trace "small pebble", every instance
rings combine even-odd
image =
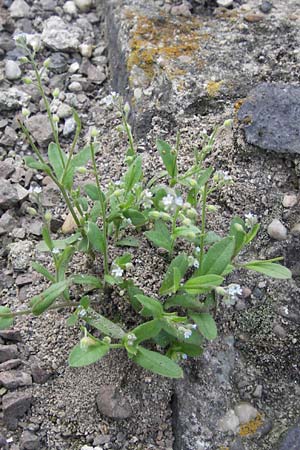
[[[287,237],[287,229],[278,219],[274,219],[269,225],[267,230],[270,237],[276,240],[281,241],[285,240]]]
[[[273,5],[270,1],[266,0],[263,0],[259,7],[260,11],[264,13],[264,14],[268,14],[271,10],[273,6]]]
[[[5,74],[7,79],[12,81],[15,80],[19,79],[21,77],[22,73],[18,63],[16,61],[8,60],[7,59],[5,66]]]
[[[90,44],[82,44],[79,46],[79,50],[82,56],[88,58],[90,58],[92,56],[93,50],[93,46]]]
[[[81,12],[87,12],[91,9],[93,5],[93,1],[91,0],[75,0],[75,3],[78,8]]]
[[[263,390],[263,386],[259,384],[258,384],[255,389],[253,393],[253,396],[257,398],[261,398]]]
[[[235,413],[234,410],[231,409],[221,418],[218,424],[218,429],[221,431],[226,432],[230,431],[235,432],[238,428],[240,423],[239,419]]]
[[[63,5],[63,9],[65,13],[70,15],[71,16],[76,17],[77,15],[77,9],[75,3],[72,1],[68,1]]]
[[[296,223],[298,224],[295,224],[291,230],[291,233],[295,236],[299,235],[300,233],[300,223]]]
[[[241,424],[245,424],[249,422],[250,420],[255,419],[258,413],[257,409],[252,406],[251,404],[247,403],[241,403],[235,407],[234,411],[239,420],[240,425]]]
[[[273,331],[276,336],[280,338],[285,338],[287,334],[284,328],[279,324],[275,324],[273,328]]]
[[[75,81],[73,81],[73,83],[72,81],[68,87],[69,91],[72,92],[78,92],[82,91],[82,86],[79,82]]]
[[[75,73],[79,70],[80,66],[78,62],[75,62],[71,64],[69,68],[69,72],[73,74],[74,73]]]
[[[217,2],[218,6],[228,8],[232,6],[233,4],[233,0],[217,0]]]
[[[291,208],[295,206],[297,204],[298,200],[297,195],[295,194],[285,194],[282,201],[282,205],[286,208]]]

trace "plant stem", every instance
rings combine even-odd
[[[175,211],[172,223],[171,232],[171,237],[175,232],[177,219],[181,208],[177,207],[176,211]],[[177,239],[172,237],[172,241],[171,247],[170,256],[172,256],[174,250],[175,240]]]
[[[106,276],[109,273],[108,262],[108,260],[107,241],[108,237],[108,230],[106,216],[106,207],[104,195],[101,189],[99,177],[97,170],[95,156],[94,145],[91,141],[90,145],[93,168],[93,169],[96,181],[101,209],[102,220],[103,224],[103,230],[105,245],[104,253],[103,257],[104,261],[104,272]]]
[[[24,315],[27,315],[32,313],[32,311],[31,309],[27,309],[25,310],[13,312],[4,313],[0,313],[0,318],[9,318],[16,317]],[[53,310],[63,308],[71,308],[76,307],[80,305],[80,302],[76,303],[71,303],[68,301],[69,302],[64,302],[58,303],[49,307],[47,310]]]
[[[132,133],[127,121],[126,115],[122,111],[122,121],[125,128],[126,133],[128,137],[130,149],[133,156],[135,153],[133,138]]]
[[[59,151],[59,153],[62,165],[65,169],[65,162],[63,157],[63,153],[59,142],[57,129],[52,117],[50,106],[44,91],[40,74],[34,58],[30,54],[30,61],[35,73],[39,91],[43,99],[44,104],[46,109],[50,124],[55,142]]]
[[[206,207],[207,195],[208,185],[207,182],[204,186],[202,197],[202,206],[201,223],[201,227],[200,246],[200,251],[199,262],[201,268],[201,266],[203,261],[204,253],[204,240],[205,236],[206,220]]]

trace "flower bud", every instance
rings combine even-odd
[[[86,174],[88,171],[85,167],[81,166],[82,167],[79,167],[75,170],[80,174]]]
[[[117,130],[120,134],[121,133],[125,131],[123,125],[120,125],[116,126],[116,132]]]
[[[215,212],[217,211],[217,207],[213,205],[207,205],[207,211],[210,212]]]
[[[32,80],[28,77],[24,77],[22,80],[25,84],[30,85],[28,84],[32,84]]]
[[[111,338],[109,336],[105,336],[103,339],[103,341],[104,343],[109,344],[111,343]]]
[[[44,61],[43,65],[47,70],[49,68],[51,63],[51,59],[49,58],[48,58]]]
[[[126,102],[124,106],[124,111],[126,115],[129,114],[130,110],[130,106],[128,102]]]
[[[233,121],[232,119],[228,119],[224,121],[223,126],[226,127],[231,127],[233,122]]]
[[[87,348],[96,344],[96,341],[92,338],[88,336],[84,336],[80,341],[80,347],[82,350],[86,350],[89,349]]]
[[[193,208],[191,208],[187,210],[186,213],[187,217],[191,218],[195,218],[197,215],[197,211]]]
[[[22,108],[22,114],[24,117],[28,117],[30,115],[30,111],[26,108]]]
[[[187,218],[184,218],[182,222],[183,225],[186,226],[190,226],[192,222],[191,223],[191,219]]]
[[[27,207],[26,210],[27,213],[32,216],[36,216],[37,214],[37,212],[35,208],[31,207]]]
[[[172,220],[171,216],[168,214],[164,212],[160,213],[160,218],[161,216],[162,220],[167,221]]]
[[[190,231],[186,233],[186,238],[190,239],[194,239],[196,238],[196,234],[194,232]]]
[[[58,123],[59,122],[59,118],[55,113],[52,117],[52,119],[54,123]]]
[[[161,213],[157,211],[152,211],[149,213],[149,217],[154,219],[158,219],[161,215]]]
[[[98,137],[99,133],[99,132],[94,126],[91,131],[91,137]]]
[[[235,229],[240,232],[244,232],[244,229],[242,225],[237,223],[234,225],[234,227]]]
[[[50,222],[52,218],[52,215],[50,211],[46,211],[46,212],[44,216],[44,217],[46,221],[46,222]]]
[[[52,93],[52,94],[54,98],[58,98],[60,92],[58,88],[55,88],[53,92]]]
[[[194,179],[189,179],[189,185],[192,187],[196,187],[197,185],[197,181]]]
[[[23,56],[19,58],[19,63],[21,64],[25,64],[29,62],[29,59],[25,56]]]
[[[219,286],[220,287],[216,287],[215,290],[216,293],[223,296],[226,295],[226,292],[224,288]]]

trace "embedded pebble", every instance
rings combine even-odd
[[[218,429],[223,432],[227,432],[229,431],[236,432],[240,424],[239,418],[238,417],[233,409],[231,409],[221,418],[218,424]]]
[[[268,14],[271,10],[273,6],[273,5],[270,1],[266,0],[263,0],[261,4],[259,6],[260,11],[264,13],[264,14]]]
[[[73,110],[72,112],[72,107],[66,104],[61,104],[58,108],[57,113],[58,117],[62,119],[65,119],[71,116],[72,116]]]
[[[291,230],[291,233],[295,236],[299,235],[300,233],[300,223],[296,223]]]
[[[74,81],[69,84],[68,88],[70,92],[78,92],[82,91],[82,85],[78,82]]]
[[[63,133],[64,136],[68,136],[73,133],[76,129],[76,123],[73,117],[68,117],[70,118],[66,119],[64,126]]]
[[[258,413],[257,409],[252,406],[251,404],[247,403],[241,403],[234,408],[234,411],[239,420],[239,423],[242,424],[248,423],[250,420],[255,419]]]
[[[71,64],[69,68],[69,72],[73,74],[74,73],[75,73],[79,70],[80,66],[78,62],[75,62]]]
[[[233,0],[217,0],[217,2],[218,6],[222,7],[227,8],[231,7],[233,4]]]
[[[5,74],[7,79],[12,81],[15,80],[19,79],[21,77],[22,73],[18,63],[16,61],[8,60],[7,60],[5,64]]]
[[[87,12],[92,8],[93,4],[93,0],[75,0],[75,4],[81,12]]]
[[[12,17],[16,19],[26,18],[30,16],[30,8],[28,4],[23,0],[14,0],[9,9],[11,17]]]
[[[282,205],[286,208],[291,208],[295,206],[297,204],[298,200],[297,195],[295,194],[285,194],[282,201]]]
[[[63,9],[65,13],[70,15],[71,16],[76,17],[77,15],[77,8],[74,2],[72,1],[68,1],[63,5]]]
[[[80,54],[84,57],[89,58],[92,56],[93,50],[93,46],[90,44],[81,44],[79,47]]]
[[[287,229],[278,219],[274,219],[269,225],[267,230],[270,237],[276,240],[281,241],[286,239],[287,237]]]

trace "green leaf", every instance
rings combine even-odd
[[[118,339],[122,339],[125,334],[125,331],[117,324],[113,322],[101,315],[97,313],[93,310],[90,307],[87,311],[90,317],[86,318],[85,320],[88,324],[102,332],[105,335]]]
[[[125,268],[126,270],[126,265],[131,262],[132,258],[132,255],[130,253],[126,253],[121,256],[115,259],[115,264],[124,270]]]
[[[155,318],[159,318],[162,317],[164,311],[163,310],[162,304],[158,301],[150,297],[143,295],[138,294],[135,296],[139,302],[143,305],[143,308],[141,312],[145,318],[151,316]]]
[[[236,256],[241,250],[244,246],[246,242],[246,236],[244,221],[238,217],[232,218],[229,235],[235,238],[235,247],[234,251],[233,256]]]
[[[65,154],[61,151],[60,150],[56,144],[52,142],[52,143],[49,144],[48,149],[48,155],[49,161],[52,167],[57,178],[60,180],[64,171],[64,167],[62,161],[62,157],[65,164],[67,159]]]
[[[13,314],[12,316],[0,317],[0,330],[3,330],[8,328],[13,324],[14,320]],[[9,307],[1,306],[0,307],[0,314],[10,314],[11,312]]]
[[[162,328],[162,324],[160,320],[156,319],[154,319],[140,325],[131,331],[130,333],[132,333],[136,336],[137,340],[136,339],[135,343],[138,344],[142,342],[153,338],[158,335]]]
[[[71,277],[72,282],[76,284],[82,285],[86,285],[91,286],[97,289],[98,288],[102,288],[102,283],[99,277],[94,276],[90,275],[75,275]]]
[[[92,208],[89,213],[89,215],[90,221],[94,222],[98,221],[96,220],[101,216],[102,208],[101,210],[101,205],[100,201],[95,201],[95,202]]]
[[[235,245],[235,241],[233,237],[227,237],[216,243],[209,249],[204,258],[202,266],[199,269],[199,274],[201,275],[212,274],[221,275],[227,266],[231,261],[234,251]]]
[[[137,227],[140,226],[144,225],[147,221],[147,217],[139,211],[134,209],[126,209],[128,210],[123,210],[122,212],[125,218],[130,219],[133,225]]]
[[[104,236],[103,230],[100,230],[98,226],[93,222],[89,222],[88,221],[86,230],[88,239],[92,246],[94,250],[101,252],[101,253],[105,253],[106,246],[106,242]]]
[[[197,180],[197,182],[198,188],[199,188],[205,185],[209,180],[211,176],[214,169],[212,168],[214,167],[209,167],[200,174]]]
[[[65,290],[69,286],[69,281],[65,280],[53,284],[42,293],[36,296],[31,299],[30,303],[32,307],[32,313],[37,316],[41,314],[51,306],[54,302]]]
[[[65,277],[65,273],[68,267],[70,261],[75,252],[75,248],[73,246],[69,246],[64,249],[58,260],[57,266],[56,268],[58,281],[62,281]]]
[[[95,344],[90,346],[86,348],[81,348],[80,343],[78,344],[72,349],[68,359],[68,362],[71,367],[82,367],[96,362],[106,355],[110,351],[110,346],[106,344],[95,341]]]
[[[51,238],[49,230],[47,226],[43,226],[42,231],[42,235],[46,245],[49,250],[52,251],[54,247],[54,244]]]
[[[100,197],[97,185],[95,184],[87,184],[85,185],[84,186],[84,190],[90,199],[94,201],[100,200]]]
[[[24,158],[26,166],[32,169],[39,170],[43,171],[49,174],[51,169],[50,168],[47,164],[44,164],[39,161],[38,161],[32,156],[25,156]]]
[[[52,241],[53,247],[62,250],[66,248],[69,244],[73,244],[74,243],[81,237],[81,232],[80,234],[79,232],[72,235],[65,239],[59,240],[54,240]],[[47,252],[51,251],[47,245],[43,242],[40,242],[37,246],[37,250],[42,252],[46,251]]]
[[[200,230],[198,227],[191,225],[187,227],[186,226],[176,227],[174,232],[172,235],[173,239],[175,239],[179,237],[190,238],[188,239],[194,240],[195,238],[196,237],[192,235],[196,235],[196,236],[200,234]]]
[[[167,171],[171,178],[175,178],[177,175],[177,155],[176,151],[172,150],[171,146],[166,142],[162,140],[157,140],[156,144],[159,154],[163,161],[165,167]]]
[[[151,351],[146,349],[142,347],[138,347],[138,352],[133,358],[134,362],[146,369],[150,371],[166,377],[173,378],[183,378],[183,372],[179,365],[167,357],[157,352]]]
[[[73,156],[71,163],[72,167],[76,168],[77,167],[82,167],[86,166],[86,165],[91,158],[91,150],[89,145],[80,150],[76,155]]]
[[[142,160],[140,156],[139,156],[135,158],[135,159],[129,167],[124,177],[125,186],[127,193],[133,188],[135,184],[139,182],[142,176]]]
[[[260,224],[255,224],[253,227],[247,234],[245,243],[247,244],[251,242],[256,236],[260,228]]]
[[[69,327],[76,325],[78,321],[78,317],[75,313],[71,315],[70,315],[66,321],[66,325]]]
[[[176,342],[170,349],[171,353],[173,351],[182,353],[188,355],[186,356],[195,357],[199,356],[203,353],[203,349],[202,347],[197,345],[189,344],[182,342],[180,343]]]
[[[145,232],[146,237],[157,247],[161,247],[165,249],[169,252],[171,252],[172,248],[172,241],[170,233],[167,227],[163,221],[158,220],[155,223],[154,229],[149,231]]]
[[[214,340],[217,336],[217,329],[216,324],[212,316],[208,313],[202,313],[198,314],[194,313],[189,314],[189,315],[193,321],[194,321],[198,328],[200,332],[206,339],[210,340]]]
[[[179,306],[180,306],[187,309],[191,309],[198,310],[202,308],[202,305],[200,301],[195,297],[188,294],[178,294],[178,295],[168,298],[166,302],[164,304],[165,309],[169,309],[170,307]]]
[[[45,278],[54,283],[55,281],[55,277],[42,265],[36,262],[32,262],[32,268],[37,272],[43,275]]]
[[[129,247],[134,247],[138,248],[141,244],[139,240],[133,237],[126,237],[128,238],[124,238],[116,242],[116,246],[124,247],[128,246]]]
[[[162,295],[164,295],[172,293],[176,293],[179,288],[181,279],[184,277],[188,269],[188,258],[186,254],[182,253],[173,259],[173,260],[168,268],[160,289],[159,292]]]
[[[123,285],[126,290],[131,304],[136,312],[140,312],[141,308],[141,305],[139,301],[137,300],[136,295],[144,295],[144,293],[141,289],[134,285],[132,281],[130,280],[123,282]]]
[[[250,270],[261,273],[273,278],[280,279],[291,279],[292,277],[291,271],[287,268],[279,264],[266,261],[251,261],[251,262],[244,264],[243,267]]]
[[[214,287],[219,286],[223,283],[224,279],[224,278],[218,275],[210,274],[207,275],[199,276],[191,278],[183,285],[182,289],[186,291],[187,293],[192,294],[201,294],[209,291]]]
[[[222,238],[216,233],[212,231],[210,231],[206,233],[204,240],[204,244],[207,245],[211,245],[217,242],[221,241]]]

